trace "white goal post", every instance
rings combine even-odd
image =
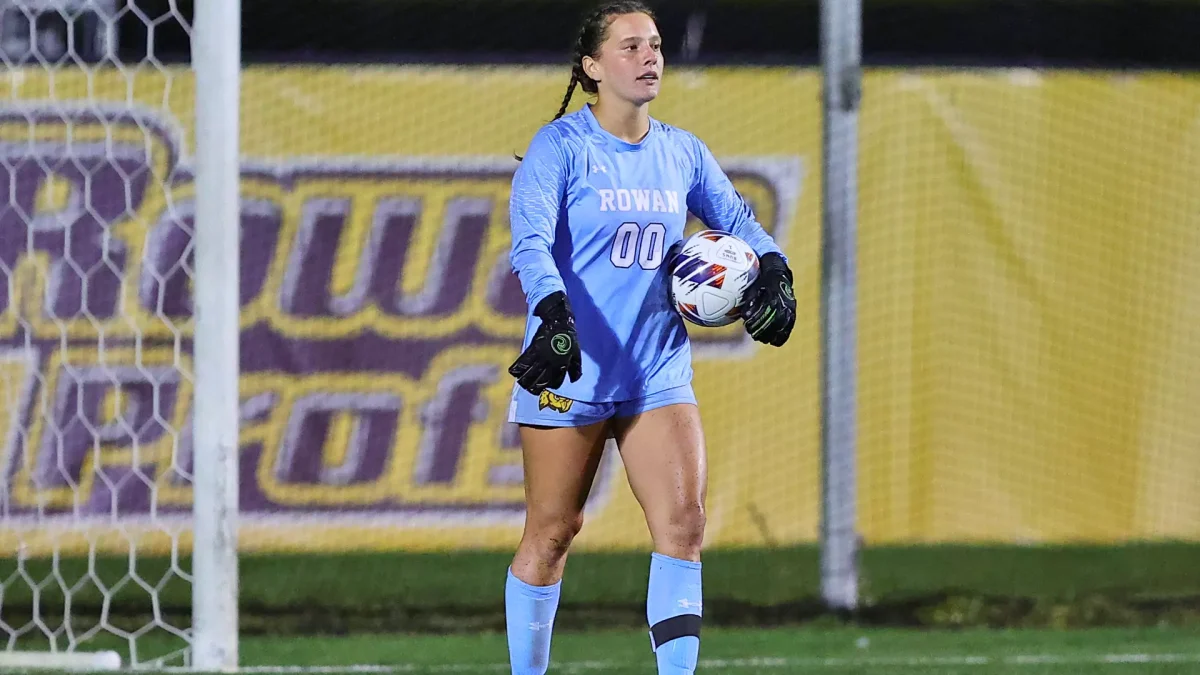
[[[844,612],[856,609],[858,601],[858,538],[856,513],[857,395],[857,229],[858,117],[862,91],[861,0],[821,0],[822,131],[823,153],[822,169],[821,356],[821,505],[820,534],[822,598],[827,607]]]
[[[204,0],[197,3],[193,48],[193,64],[196,80],[196,195],[195,272],[201,282],[195,285],[196,317],[194,356],[196,368],[194,504],[195,524],[193,606],[195,667],[207,670],[238,666],[237,537],[239,394],[240,211],[239,204],[240,0]]]
[[[0,55],[6,70],[0,119],[0,397],[0,668],[109,669],[120,667],[188,666],[208,671],[235,669],[238,663],[237,564],[240,219],[239,197],[240,0],[200,0],[186,17],[177,3],[145,3],[132,0],[0,0]],[[188,50],[161,48],[173,33],[188,36]],[[117,36],[140,35],[145,44],[123,48]]]

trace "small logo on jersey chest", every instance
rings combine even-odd
[[[607,169],[604,165],[598,164],[592,164],[591,169],[591,173],[607,173]]]

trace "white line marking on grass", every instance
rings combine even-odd
[[[773,658],[769,657],[736,659],[700,659],[700,669],[801,669],[885,667],[899,668],[914,667],[954,667],[996,665],[1026,666],[1045,665],[1143,664],[1200,663],[1200,653],[1132,653],[1095,655],[1079,654],[1040,654],[1005,656],[885,657]],[[395,674],[419,672],[442,673],[504,672],[510,670],[507,663],[423,665],[409,663],[389,665],[315,666],[260,666],[239,668],[240,673],[268,675],[323,675],[336,673]],[[554,671],[607,671],[647,665],[646,660],[630,661],[594,661],[554,662],[550,665]]]

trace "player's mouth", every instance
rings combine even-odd
[[[644,81],[652,83],[655,83],[659,81],[659,77],[657,73],[653,72],[649,72],[642,75],[637,78],[638,81]]]

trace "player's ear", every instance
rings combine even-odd
[[[595,82],[600,82],[602,74],[602,69],[598,62],[591,56],[584,56],[581,62],[585,74]]]

